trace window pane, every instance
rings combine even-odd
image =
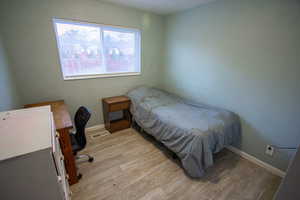
[[[140,32],[135,29],[109,26],[105,25],[94,24],[54,19],[54,23],[56,32],[56,37],[59,50],[61,67],[63,72],[64,79],[101,77],[106,76],[131,75],[137,75],[140,71],[140,57],[141,53],[140,44]]]
[[[89,74],[96,74],[103,73],[105,70],[102,63],[102,57],[100,32],[100,28],[98,27],[82,25],[65,23],[56,23],[57,37],[59,43],[61,62],[62,67],[64,76],[84,75]]]
[[[135,47],[136,46],[136,42],[135,33],[133,32],[124,32],[112,30],[104,30],[103,32],[104,44],[104,52],[105,58],[106,70],[108,73],[119,72],[136,72],[136,51],[137,51]]]

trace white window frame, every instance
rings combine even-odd
[[[92,23],[80,21],[62,19],[54,18],[52,20],[54,29],[58,52],[59,59],[59,63],[61,68],[61,72],[64,80],[74,80],[83,79],[100,78],[109,77],[130,76],[134,76],[141,75],[142,68],[141,61],[141,31],[138,29],[134,28],[130,28],[121,26],[109,25]],[[58,33],[56,25],[56,23],[63,23],[68,24],[83,25],[87,26],[100,27],[101,29],[101,37],[103,37],[103,31],[106,30],[115,30],[121,32],[126,32],[135,33],[135,49],[137,49],[136,57],[135,59],[136,65],[139,70],[138,72],[119,72],[107,73],[97,74],[79,75],[75,75],[69,76],[64,74],[64,70],[62,65],[62,61],[60,43],[58,40]],[[102,39],[102,43],[105,42]],[[102,44],[102,48],[103,48],[103,44]]]

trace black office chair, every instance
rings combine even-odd
[[[91,116],[91,114],[88,110],[88,109],[82,106],[77,110],[74,120],[75,123],[76,133],[71,133],[70,135],[73,153],[76,157],[76,159],[88,158],[86,159],[88,160],[86,161],[93,162],[94,158],[91,156],[87,154],[79,155],[78,157],[77,152],[78,152],[85,148],[86,144],[85,127],[87,123]]]

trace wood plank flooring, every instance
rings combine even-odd
[[[208,170],[206,176],[201,179],[192,179],[187,176],[182,169],[178,160],[174,160],[166,149],[145,134],[141,134],[133,129],[127,129],[110,135],[92,139],[88,136],[88,142],[86,150],[82,151],[92,155],[96,160],[92,163],[84,163],[78,164],[79,171],[83,174],[82,179],[76,184],[71,187],[72,195],[72,200],[163,200],[250,200],[271,200],[281,180],[281,179],[262,168],[238,156],[227,150],[221,152],[215,156],[215,165]]]

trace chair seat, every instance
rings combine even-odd
[[[74,155],[76,155],[78,151],[82,150],[83,149],[78,143],[76,139],[75,134],[72,134],[71,132],[70,136],[72,148]]]

